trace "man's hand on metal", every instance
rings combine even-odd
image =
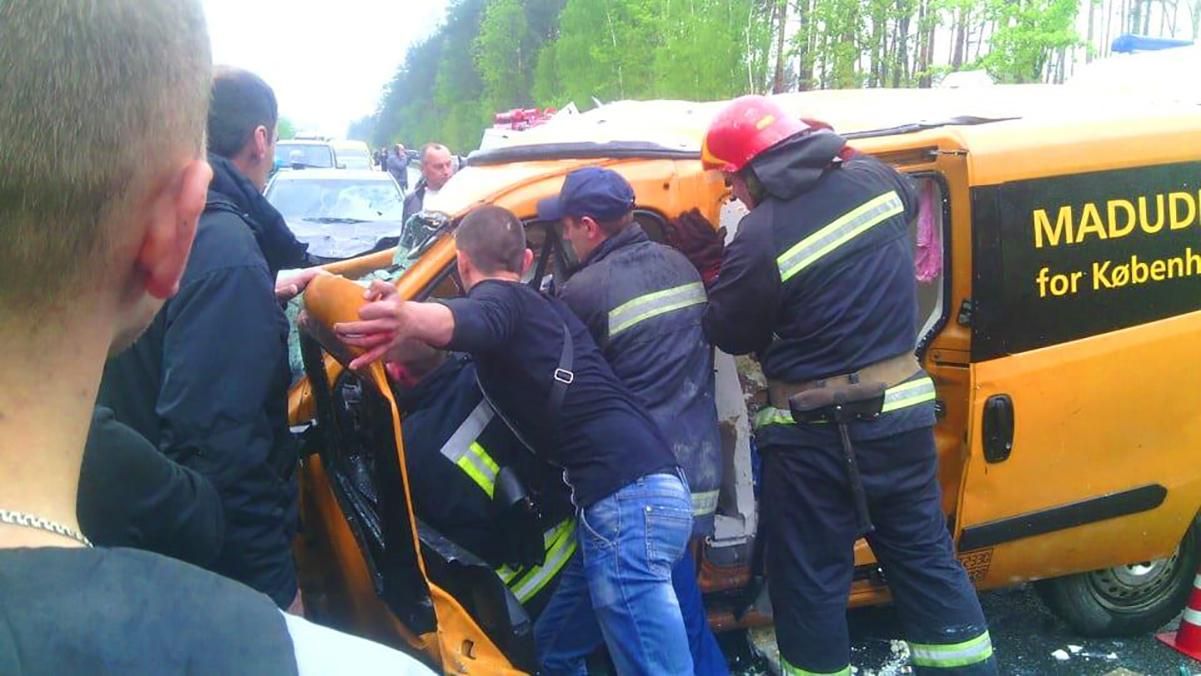
[[[682,252],[699,271],[706,287],[710,286],[717,277],[720,270],[726,234],[725,227],[715,229],[712,224],[699,210],[694,208],[681,214],[674,222],[667,224],[665,234],[668,244]]]
[[[337,323],[333,329],[344,344],[361,349],[363,353],[350,363],[352,369],[362,368],[386,356],[390,350],[405,341],[414,340],[436,347],[443,347],[450,341],[454,331],[454,318],[449,308],[439,303],[406,301],[401,298],[395,286],[387,282],[375,280],[363,295],[368,302],[359,309],[359,321]]]
[[[331,274],[320,268],[308,268],[288,277],[278,280],[275,289],[275,293],[279,302],[286,302],[300,294],[316,276]]]
[[[387,282],[377,280],[372,282],[363,297],[369,302],[359,309],[360,321],[337,323],[334,328],[336,333],[344,344],[365,350],[349,364],[353,370],[367,366],[384,356],[398,338],[403,325],[404,301],[400,299],[395,286]]]

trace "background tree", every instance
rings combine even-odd
[[[1195,38],[1201,30],[1201,0],[451,0],[440,28],[410,47],[371,119],[356,121],[351,135],[367,135],[375,146],[400,141],[412,147],[435,139],[462,153],[473,149],[495,113],[515,107],[561,107],[571,101],[585,111],[596,100],[675,98],[698,100],[724,99],[743,94],[848,87],[931,87],[949,71],[984,68],[997,82],[1058,82],[1070,77],[1076,65],[1109,54],[1111,41],[1124,32]]]
[[[353,121],[349,126],[347,132],[347,138],[355,140],[368,141],[374,138],[375,116],[366,116]]]
[[[483,112],[507,109],[531,104],[529,92],[532,73],[531,62],[536,58],[532,53],[535,41],[532,35],[521,0],[496,0],[487,4],[478,34],[475,40],[475,62],[482,85]]]
[[[279,116],[277,123],[277,130],[279,138],[282,140],[294,139],[296,130],[292,121],[288,118],[284,116]]]
[[[1058,50],[1078,44],[1079,40],[1075,27],[1078,5],[1077,0],[990,0],[984,10],[997,25],[991,40],[991,51],[979,60],[979,65],[985,67],[994,78],[1001,82],[1036,82],[1043,79],[1045,69],[1053,54]]]
[[[475,38],[479,33],[485,0],[459,0],[451,4],[443,35],[443,46],[435,77],[432,100],[428,105],[435,131],[417,140],[417,144],[433,141],[443,143],[456,152],[463,152],[477,146],[488,115],[483,106],[483,84],[476,66],[474,55]]]

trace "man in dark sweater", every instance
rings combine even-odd
[[[559,586],[535,628],[542,673],[555,674],[575,666],[555,661],[580,634],[585,625],[598,622],[620,674],[692,674],[693,666],[680,608],[671,583],[671,569],[683,554],[692,526],[692,506],[686,482],[658,428],[614,374],[583,325],[561,301],[543,296],[520,281],[534,257],[526,247],[523,225],[508,210],[485,205],[464,217],[456,233],[459,272],[469,296],[433,303],[402,302],[393,286],[378,281],[367,293],[371,302],[360,310],[361,321],[335,325],[335,331],[350,345],[368,350],[351,364],[356,368],[380,358],[394,345],[409,339],[471,354],[477,363],[481,388],[493,407],[535,454],[563,468],[578,511],[578,554],[561,574]],[[590,596],[595,615],[580,600]]]
[[[115,420],[111,411],[99,406],[94,411],[83,458],[78,494],[78,516],[82,532],[98,546],[128,547],[155,552],[200,566],[210,565],[219,554],[224,538],[224,520],[219,494],[203,475],[166,457],[151,443],[131,428]]]

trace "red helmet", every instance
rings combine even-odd
[[[702,148],[702,161],[705,168],[731,172],[739,171],[756,156],[783,140],[811,128],[829,126],[822,124],[809,124],[787,113],[777,104],[766,96],[748,95],[733,100],[714,117],[707,131]]]

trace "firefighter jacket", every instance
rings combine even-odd
[[[755,159],[750,166],[768,194],[740,223],[735,237],[726,248],[719,277],[711,289],[703,322],[707,336],[720,348],[734,354],[756,353],[767,379],[795,383],[848,373],[915,349],[917,314],[915,273],[909,227],[918,212],[917,192],[909,179],[873,157],[857,154],[845,161],[837,159],[845,140],[831,132],[818,132],[787,141]],[[913,380],[888,390],[885,413],[934,401],[933,383],[920,373]],[[883,416],[879,425],[856,425],[853,431],[875,437],[933,423],[933,405],[899,416]]]
[[[716,414],[713,351],[700,326],[707,296],[698,272],[677,250],[651,241],[636,223],[609,238],[590,254],[582,267],[563,287],[561,297],[588,328],[615,373],[639,400],[669,443],[678,464],[684,469],[692,492],[695,533],[710,534],[721,481],[722,455]]]
[[[452,355],[415,387],[398,395],[398,404],[406,412],[402,428],[407,472],[415,515],[452,541],[490,563],[522,603],[526,604],[558,574],[575,550],[573,510],[561,473],[526,450],[484,399],[476,380],[476,366],[466,355]],[[513,467],[541,510],[547,556],[542,566],[514,570],[502,564],[508,533],[498,527],[493,497],[497,473],[504,467]]]

